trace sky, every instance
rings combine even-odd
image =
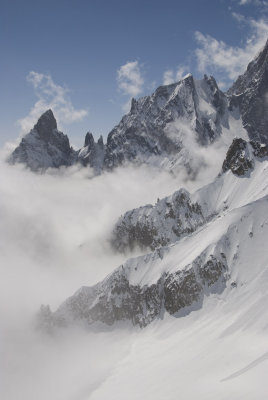
[[[154,0],[45,0],[0,0],[0,41],[1,57],[0,70],[1,82],[0,105],[1,109],[0,146],[8,142],[13,142],[31,129],[41,114],[51,107],[57,119],[59,128],[68,135],[74,147],[82,147],[86,132],[91,131],[96,138],[101,134],[105,137],[128,110],[131,98],[149,95],[160,85],[177,81],[190,72],[198,79],[205,73],[214,75],[222,89],[226,90],[239,74],[243,73],[248,63],[263,46],[268,36],[268,2],[264,0],[168,0],[164,1]]]

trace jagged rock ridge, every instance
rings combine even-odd
[[[109,134],[105,146],[101,137],[96,144],[91,133],[87,133],[84,146],[79,152],[74,152],[70,147],[68,138],[58,131],[54,117],[50,109],[45,113],[31,132],[23,138],[20,144],[11,155],[10,162],[14,163],[18,162],[23,163],[33,170],[68,165],[78,162],[85,166],[89,165],[99,173],[104,169],[109,170],[127,162],[142,163],[147,163],[170,170],[174,170],[183,166],[191,176],[196,173],[191,158],[191,145],[187,145],[185,137],[192,135],[196,143],[201,146],[207,146],[219,138],[222,134],[224,129],[229,131],[229,136],[237,136],[237,132],[230,131],[230,117],[237,118],[237,108],[241,112],[244,127],[248,133],[250,139],[268,144],[267,92],[268,88],[268,41],[265,48],[249,65],[244,75],[240,76],[226,95],[219,89],[214,78],[205,76],[202,80],[197,80],[190,74],[178,82],[167,86],[161,86],[150,96],[143,97],[138,100],[132,99],[130,112],[124,116],[118,125]]]
[[[181,237],[192,232],[206,221],[206,216],[204,216],[200,205],[196,202],[192,202],[188,191],[181,189],[172,195],[163,199],[158,201],[155,205],[148,205],[129,211],[121,217],[117,223],[113,232],[112,244],[117,250],[122,251],[128,249],[132,250],[136,246],[148,248],[152,250],[176,241]]]
[[[225,256],[222,252],[218,257],[203,254],[182,270],[171,273],[164,273],[153,285],[134,285],[130,283],[127,270],[122,266],[102,282],[92,287],[83,287],[63,303],[55,313],[51,313],[50,308],[42,305],[39,316],[40,323],[45,330],[55,326],[63,326],[75,321],[91,324],[95,322],[101,322],[110,325],[118,321],[127,320],[143,328],[166,311],[172,315],[184,308],[201,302],[204,295],[214,291],[220,291],[224,289],[226,282],[228,268]]]
[[[175,84],[160,87],[150,96],[144,97],[138,100],[133,99],[130,112],[122,118],[121,122],[109,133],[105,146],[101,137],[96,144],[91,133],[87,132],[84,147],[75,153],[69,146],[58,140],[55,147],[55,138],[57,130],[55,126],[54,117],[50,110],[39,119],[46,121],[47,115],[54,121],[53,129],[48,123],[47,134],[43,128],[41,134],[35,127],[29,134],[24,137],[20,145],[12,154],[11,161],[24,163],[33,170],[72,164],[78,162],[85,166],[88,165],[98,172],[112,169],[124,163],[132,162],[140,164],[145,163],[172,170],[178,165],[186,168],[189,174],[194,173],[190,158],[190,150],[185,143],[185,137],[191,132],[197,144],[207,146],[221,136],[223,127],[228,128],[228,106],[226,97],[219,89],[214,78],[205,76],[203,80],[195,80],[191,74]],[[176,126],[176,121],[180,121],[180,125]],[[54,128],[54,135],[50,134]]]

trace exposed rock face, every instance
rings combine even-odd
[[[222,171],[225,172],[230,169],[234,174],[240,176],[244,175],[247,171],[252,169],[254,164],[252,153],[249,143],[244,140],[240,138],[235,138],[233,142],[228,151],[222,167]]]
[[[78,156],[78,160],[85,166],[89,165],[90,167],[94,169],[97,173],[101,171],[103,167],[104,154],[105,148],[102,136],[98,139],[97,143],[95,143],[92,133],[89,132],[86,134],[84,146],[83,148],[79,150]]]
[[[185,307],[189,307],[194,303],[200,301],[205,291],[210,292],[214,284],[218,282],[224,287],[226,278],[227,267],[225,254],[221,253],[218,260],[213,254],[209,256],[206,262],[203,261],[202,256],[198,257],[193,263],[192,265],[187,267],[183,270],[178,271],[172,274],[167,274],[164,286],[164,304],[165,308],[171,315],[176,313]]]
[[[248,142],[240,138],[235,138],[232,143],[228,151],[222,167],[222,171],[225,172],[230,169],[235,175],[241,176],[245,175],[247,171],[253,169],[254,165],[254,161],[255,157],[262,158],[268,155],[268,149],[267,145],[258,142],[252,141]]]
[[[198,302],[201,307],[203,296],[211,292],[224,290],[228,268],[224,254],[220,254],[218,258],[213,255],[206,256],[203,254],[190,265],[174,273],[163,273],[155,284],[141,286],[130,283],[127,269],[122,266],[102,282],[92,287],[83,287],[63,303],[55,313],[51,313],[50,309],[46,306],[42,306],[39,316],[39,322],[42,328],[50,329],[54,325],[65,325],[75,321],[89,324],[100,322],[111,325],[118,321],[127,320],[131,321],[133,325],[144,327],[160,316],[165,311],[172,315]]]
[[[34,171],[40,170],[44,170],[50,167],[58,168],[63,165],[68,166],[72,164],[76,159],[76,153],[70,146],[68,137],[57,129],[57,124],[52,111],[48,110],[40,117],[37,123],[31,131],[22,139],[20,144],[14,151],[9,158],[9,162],[13,164],[16,163],[22,163],[24,164]]]
[[[182,130],[178,129],[177,134],[171,134],[168,129],[175,121],[181,121],[182,125],[186,125],[195,132],[196,140],[200,145],[206,145],[214,141],[221,134],[222,124],[226,124],[227,101],[224,94],[219,90],[214,78],[205,76],[203,80],[197,81],[190,74],[179,82],[169,85],[160,87],[150,96],[144,97],[138,100],[133,99],[130,112],[122,118],[121,122],[112,130],[108,136],[103,168],[111,169],[121,164],[125,161],[148,162],[148,158],[155,156],[171,156],[179,153],[184,145],[182,138]]]
[[[232,87],[229,89],[228,94],[230,97],[230,104],[231,108],[234,106],[238,106],[242,116],[243,124],[249,135],[249,138],[255,141],[268,144],[268,103],[267,99],[268,85],[268,42],[267,40],[265,47],[255,59],[249,64],[245,73],[239,77]]]
[[[253,150],[253,153],[255,157],[263,158],[268,156],[268,145],[258,142],[254,141],[250,141],[250,144]]]
[[[153,250],[160,246],[164,246],[177,240],[184,235],[193,232],[198,226],[202,225],[205,221],[200,204],[191,202],[190,194],[186,190],[182,189],[170,196],[158,201],[154,206],[148,205],[132,210],[128,212],[120,218],[115,227],[112,240],[113,245],[117,250],[122,251],[126,249],[133,249],[136,245],[142,248],[147,247]]]

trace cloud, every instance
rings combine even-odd
[[[250,31],[249,35],[243,46],[232,46],[222,41],[216,39],[209,35],[205,35],[200,32],[195,32],[195,37],[198,43],[198,47],[195,52],[197,58],[199,71],[203,73],[221,74],[221,79],[225,84],[226,87],[241,74],[245,71],[247,65],[258,53],[265,44],[268,36],[268,25],[266,21],[262,19],[258,20],[251,19],[247,19],[239,14],[233,13],[233,17],[237,19],[239,22],[246,23]]]
[[[143,89],[144,79],[142,78],[141,69],[138,61],[132,61],[125,64],[121,66],[117,72],[117,79],[119,88],[124,94],[133,96],[134,97],[140,94]]]
[[[179,183],[171,174],[148,168],[119,168],[115,171],[90,179],[90,170],[86,168],[72,168],[50,171],[42,175],[32,173],[19,166],[10,166],[0,160],[0,249],[1,253],[0,272],[0,343],[5,345],[0,358],[1,383],[0,390],[0,399],[42,400],[59,398],[71,400],[89,398],[91,393],[104,381],[114,367],[116,362],[124,356],[126,348],[121,339],[122,335],[116,330],[108,333],[78,330],[62,330],[49,337],[34,331],[32,319],[42,303],[51,304],[54,309],[82,285],[91,285],[102,279],[109,273],[125,261],[125,256],[113,252],[107,241],[116,220],[129,209],[151,202],[155,203],[157,199],[175,191]],[[127,343],[131,335],[126,335]]]
[[[18,121],[23,133],[27,133],[33,126],[42,113],[51,108],[55,114],[59,124],[69,124],[73,122],[82,120],[88,113],[88,111],[84,109],[75,109],[68,94],[69,92],[68,88],[59,85],[54,82],[51,76],[33,71],[31,71],[27,76],[27,80],[33,87],[36,95],[38,99],[27,116]]]
[[[175,71],[171,69],[165,71],[163,75],[163,83],[164,85],[168,85],[172,83],[176,82],[182,79],[185,74],[186,74],[187,68],[186,66],[181,65],[179,66],[178,67],[176,71]]]
[[[264,7],[268,6],[268,2],[265,0],[239,0],[239,5],[243,6],[244,5],[252,4],[258,6],[264,6]]]
[[[141,70],[141,66],[137,60],[128,62],[120,67],[117,71],[117,81],[119,90],[125,95],[130,96],[128,100],[123,106],[123,111],[127,112],[130,107],[131,98],[139,95],[143,92],[144,81]]]

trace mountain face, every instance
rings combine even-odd
[[[74,163],[76,159],[76,153],[70,146],[68,137],[58,130],[56,121],[52,111],[48,110],[40,117],[37,123],[31,131],[24,137],[22,139],[19,145],[10,156],[9,161],[11,164],[22,163],[29,167],[32,171],[43,170],[51,167],[53,168],[57,168],[61,166],[68,166]]]
[[[89,325],[100,322],[110,325],[122,320],[129,321],[134,325],[144,327],[156,319],[163,318],[165,313],[178,317],[201,308],[205,298],[211,295],[236,290],[238,294],[247,283],[257,279],[262,279],[263,266],[267,264],[267,254],[265,247],[268,230],[267,216],[268,206],[267,149],[255,142],[242,142],[236,139],[228,150],[222,171],[214,181],[191,195],[187,191],[181,190],[166,198],[158,201],[155,206],[147,206],[128,212],[119,221],[116,227],[114,240],[119,250],[136,245],[155,249],[152,253],[129,259],[101,282],[91,287],[84,286],[68,299],[53,313],[48,306],[42,306],[38,317],[39,325],[44,329],[51,329],[55,326],[62,326],[72,323]],[[244,151],[250,149],[251,162],[250,169],[245,169],[243,174],[234,167],[243,154],[247,159],[248,153]],[[143,224],[153,226],[151,236],[140,234]]]
[[[249,64],[245,73],[239,77],[227,93],[230,98],[230,108],[238,106],[242,117],[243,124],[248,133],[250,139],[268,144],[268,137],[267,133],[268,123],[268,104],[267,100],[268,82],[268,40],[263,50],[250,64]]]
[[[159,87],[152,96],[143,97],[137,101],[133,99],[130,111],[121,121],[108,135],[103,167],[110,169],[128,161],[152,163],[157,159],[159,164],[168,158],[169,168],[176,161],[181,151],[185,146],[184,135],[189,134],[189,130],[193,132],[195,139],[199,145],[207,145],[211,143],[221,135],[223,126],[228,126],[227,101],[224,95],[219,89],[214,78],[205,76],[203,80],[198,81],[194,79],[192,75],[187,75],[184,79],[174,84]],[[177,128],[173,125],[180,120],[181,126]]]

